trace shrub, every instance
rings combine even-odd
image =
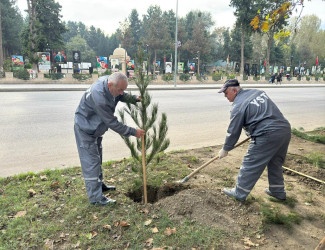
[[[74,78],[80,81],[85,81],[91,78],[91,75],[89,74],[73,74],[73,78]]]
[[[235,79],[235,75],[233,74],[229,74],[227,77],[227,79]]]
[[[199,75],[201,74],[196,74],[196,79],[201,82],[204,80],[203,76]]]
[[[221,80],[222,79],[222,75],[220,73],[216,73],[212,75],[212,80],[217,81]]]
[[[13,76],[16,78],[24,80],[28,80],[30,79],[30,75],[28,71],[25,69],[20,69],[18,70],[14,70],[13,72]]]
[[[306,76],[306,80],[309,81],[310,81],[311,77],[310,76]]]
[[[246,75],[244,75],[243,78],[243,80],[248,80],[248,76]]]
[[[180,74],[179,78],[180,80],[185,82],[190,80],[191,77],[190,74],[186,73],[182,73],[184,74]]]
[[[162,80],[166,81],[167,82],[172,81],[174,77],[174,75],[167,73],[169,74],[163,74],[162,76]]]
[[[3,67],[4,71],[7,72],[11,72],[12,70],[12,62],[11,58],[7,58],[4,62]]]
[[[47,78],[54,80],[58,80],[63,78],[65,76],[61,73],[52,73],[50,74],[44,74],[44,77]]]
[[[318,73],[318,74],[315,75],[315,81],[319,81],[322,77],[322,75]]]
[[[254,75],[253,80],[257,81],[261,79],[261,77],[259,76],[255,76]]]
[[[302,79],[301,75],[298,75],[297,78],[298,81],[301,81]]]
[[[99,74],[98,72],[99,76],[110,75],[113,73],[109,70],[107,68],[104,72],[100,73]]]

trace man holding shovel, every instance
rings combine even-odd
[[[139,138],[145,134],[145,130],[132,128],[120,123],[114,115],[115,109],[119,101],[130,102],[134,104],[141,99],[136,96],[131,96],[123,92],[127,89],[128,82],[127,77],[119,71],[109,76],[105,76],[101,77],[85,92],[75,113],[74,128],[77,146],[89,201],[93,204],[105,205],[117,202],[104,196],[103,192],[111,190],[115,190],[115,186],[107,186],[102,181],[102,137],[105,132],[110,129],[124,136],[135,136]]]
[[[289,122],[286,120],[278,108],[266,94],[265,92],[255,89],[243,90],[240,86],[237,80],[235,79],[231,80],[227,80],[219,92],[224,94],[229,101],[233,103],[230,116],[230,122],[223,147],[219,152],[219,159],[226,157],[229,151],[233,149],[240,136],[243,127],[247,134],[252,138],[247,152],[244,158],[237,177],[236,186],[231,189],[224,189],[223,192],[227,195],[235,198],[239,201],[244,201],[267,166],[268,172],[269,188],[265,190],[267,194],[281,200],[285,200],[286,198],[282,168],[286,155],[291,137],[291,130]]]

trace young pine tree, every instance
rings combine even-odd
[[[168,148],[170,141],[166,136],[168,130],[167,121],[167,117],[165,113],[162,113],[160,121],[157,120],[158,112],[158,104],[152,104],[152,99],[148,92],[147,88],[150,81],[149,77],[146,74],[143,63],[144,56],[140,44],[137,50],[137,56],[135,64],[135,83],[138,88],[142,102],[132,106],[131,103],[126,102],[126,107],[118,112],[123,123],[125,123],[125,113],[129,114],[130,116],[138,127],[145,130],[146,134],[144,138],[146,166],[150,163],[154,156]],[[142,163],[141,151],[142,149],[141,139],[136,139],[136,143],[130,140],[130,138],[122,137],[129,149],[133,158],[139,162],[140,167]]]

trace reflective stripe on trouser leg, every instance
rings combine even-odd
[[[239,173],[237,177],[236,190],[236,194],[238,198],[245,199],[251,191],[260,177],[264,170],[266,166],[282,145],[279,145],[279,138],[272,133],[260,136],[250,143],[248,150],[243,160]],[[282,183],[283,185],[283,178]]]
[[[96,138],[87,135],[81,131],[75,126],[75,134],[79,156],[81,164],[83,175],[85,181],[88,198],[90,202],[95,202],[99,201],[102,197],[101,182],[99,178],[101,171],[101,159],[100,154],[98,150],[97,142]]]
[[[282,167],[287,153],[288,147],[291,137],[291,130],[286,133],[278,134],[278,140],[279,148],[275,155],[272,157],[268,164],[268,170],[269,190],[273,193],[283,193],[285,194],[283,171]]]
[[[99,179],[101,183],[103,179],[102,168],[102,158],[103,160],[102,153],[102,139],[103,139],[102,137],[98,137],[97,140],[98,151],[100,155],[100,166],[101,164],[100,170],[100,172]]]

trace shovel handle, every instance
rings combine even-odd
[[[218,157],[220,156],[215,156],[215,157],[211,159],[207,162],[205,163],[195,170],[190,174],[184,178],[181,182],[185,182],[187,181],[194,175],[202,169],[214,161],[220,158]],[[238,143],[233,147],[236,148],[240,146],[246,142],[251,138],[249,137],[247,138],[239,143]]]

